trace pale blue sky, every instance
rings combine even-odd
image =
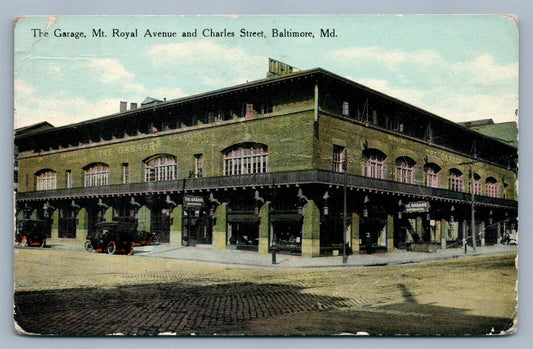
[[[262,78],[266,76],[268,56],[302,69],[320,67],[378,90],[453,121],[493,118],[496,122],[517,121],[515,111],[518,107],[518,28],[513,18],[502,16],[432,16],[428,15],[382,16],[285,16],[149,17],[31,17],[18,19],[15,29],[15,128],[43,121],[59,126],[118,112],[120,100],[140,103],[146,96],[171,99],[204,92]],[[205,28],[232,31],[238,36],[241,28],[265,32],[265,38],[205,38],[200,31]],[[192,31],[198,29],[196,38],[144,38],[145,29],[156,31]],[[272,28],[315,32],[315,39],[271,38]],[[56,38],[53,32],[58,29],[65,31],[83,31],[88,36],[84,39]],[[111,38],[113,27],[127,32],[138,28],[139,38]],[[337,38],[319,38],[320,28],[336,28]],[[32,28],[48,29],[49,37],[34,38]],[[92,28],[101,28],[108,36],[104,38],[92,38]]]

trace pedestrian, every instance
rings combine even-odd
[[[367,254],[371,254],[373,253],[373,249],[371,236],[370,232],[366,232],[365,237],[365,241]]]

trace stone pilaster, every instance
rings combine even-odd
[[[139,209],[138,214],[138,229],[141,230],[147,231],[151,231],[151,211],[147,206],[143,206]]]
[[[354,254],[359,254],[360,250],[360,230],[359,232],[360,224],[360,218],[359,214],[354,212],[353,214],[352,212],[351,225],[351,230],[352,250]]]
[[[481,235],[481,246],[485,246],[485,222],[483,221],[481,221],[480,226],[481,232],[480,237]]]
[[[216,223],[214,227],[213,238],[213,245],[214,249],[222,250],[226,248],[227,230],[227,212],[228,210],[226,202],[217,207],[215,214],[216,218]]]
[[[113,222],[114,211],[113,207],[108,207],[105,212],[104,217],[104,222]]]
[[[260,209],[259,214],[260,221],[259,232],[259,241],[258,252],[264,254],[268,253],[269,244],[270,220],[270,202],[266,202]]]
[[[58,239],[58,229],[59,223],[58,225],[59,219],[59,209],[56,209],[53,213],[51,217],[51,237],[52,241]]]
[[[170,244],[173,246],[182,246],[182,236],[183,214],[183,205],[179,205],[172,210],[172,221],[170,235]]]
[[[302,256],[307,257],[318,257],[320,253],[320,211],[314,202],[311,200],[303,207],[303,223],[302,246]]]
[[[447,241],[448,231],[449,228],[448,223],[445,219],[441,219],[441,230],[440,237],[441,245],[441,249],[446,249],[447,245]]]
[[[424,236],[423,225],[423,221],[421,216],[417,216],[416,221],[416,232],[419,238],[424,242]]]
[[[386,229],[387,239],[387,252],[392,252],[394,249],[394,216],[392,215],[387,215],[387,225]]]
[[[76,232],[76,240],[83,241],[85,241],[87,237],[88,233],[88,228],[89,224],[88,219],[88,213],[86,209],[85,208],[81,208],[78,213],[77,217],[78,221]]]

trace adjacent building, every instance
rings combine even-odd
[[[301,71],[270,59],[268,78],[201,94],[167,101],[148,98],[139,106],[122,102],[119,113],[61,127],[50,127],[32,132],[16,132],[15,142],[18,152],[18,191],[16,195],[17,217],[52,219],[52,239],[75,239],[83,242],[99,221],[137,221],[139,228],[156,233],[160,242],[186,246],[209,245],[216,249],[245,249],[267,254],[272,247],[310,257],[342,253],[343,245],[355,253],[364,253],[369,245],[387,251],[421,245],[443,248],[458,247],[473,231],[478,245],[499,243],[506,233],[516,229],[517,209],[517,147],[477,132],[320,68]]]

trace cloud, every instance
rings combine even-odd
[[[91,60],[88,66],[89,68],[93,69],[99,73],[101,81],[105,83],[109,83],[123,80],[124,79],[133,79],[134,75],[126,70],[116,59],[106,58],[98,58]]]
[[[155,45],[149,48],[146,53],[156,69],[172,71],[173,75],[182,80],[193,79],[204,84],[201,88],[210,87],[222,87],[245,82],[249,80],[261,78],[265,74],[250,76],[250,72],[257,72],[257,67],[266,66],[266,59],[262,56],[250,54],[238,46],[226,46],[219,44],[212,40],[203,40],[201,41],[190,41],[181,43],[161,44]],[[204,92],[196,90],[187,92],[193,93]]]
[[[425,93],[419,90],[411,88],[396,88],[392,87],[388,81],[372,78],[365,78],[359,79],[349,78],[363,85],[371,88],[377,91],[398,99],[413,105],[418,106],[423,103]]]
[[[369,63],[382,65],[391,70],[398,70],[407,65],[417,65],[419,70],[425,68],[431,65],[440,64],[444,62],[437,52],[432,50],[418,50],[408,51],[390,50],[378,47],[353,47],[331,51],[328,56],[335,60],[351,61],[358,62],[358,64],[367,64]]]
[[[351,61],[354,65],[351,79],[369,87],[441,116],[456,121],[461,121],[485,118],[492,118],[496,121],[504,121],[515,120],[514,112],[518,105],[518,62],[505,65],[498,64],[492,55],[483,54],[464,61],[450,62],[433,50],[415,50],[411,51],[389,50],[378,47],[353,47],[328,52],[327,57],[334,62]]]
[[[119,103],[117,99],[110,98],[92,102],[84,98],[76,97],[71,95],[67,92],[63,91],[51,96],[44,96],[38,93],[34,87],[22,80],[15,80],[14,86],[15,104],[15,128],[22,127],[44,121],[48,121],[55,126],[59,126],[82,121],[91,118],[112,114],[119,111]]]
[[[409,51],[395,50],[390,50],[378,47],[353,47],[329,52],[326,56],[335,61],[352,61],[358,67],[365,67],[368,71],[373,67],[381,70],[385,69],[396,74],[418,81],[425,80],[432,83],[440,82],[449,84],[466,86],[468,84],[475,84],[479,86],[486,86],[498,83],[507,83],[518,78],[518,63],[512,63],[508,65],[498,65],[492,55],[484,54],[470,60],[455,62],[449,62],[434,50],[413,50]],[[422,78],[420,74],[428,74]]]

